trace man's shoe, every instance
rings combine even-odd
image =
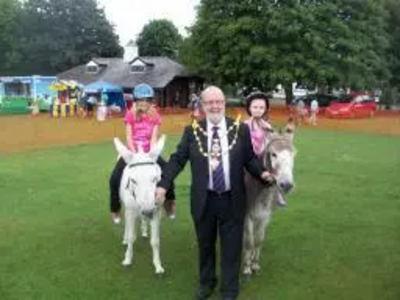
[[[202,286],[196,291],[195,298],[195,300],[205,300],[209,298],[212,294],[214,290],[214,287]]]
[[[236,296],[235,298],[233,297],[224,297],[224,296],[220,299],[223,300],[236,300]]]

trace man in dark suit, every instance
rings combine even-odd
[[[163,177],[158,186],[155,197],[160,201],[165,200],[165,193],[175,178],[184,167],[187,161],[190,160],[192,177],[191,194],[191,212],[194,222],[199,248],[200,285],[194,298],[200,300],[209,298],[217,284],[216,267],[216,239],[219,232],[221,244],[221,291],[222,299],[236,299],[239,291],[239,278],[245,208],[244,168],[255,177],[265,180],[269,179],[269,173],[263,170],[253,151],[249,130],[247,126],[225,116],[225,96],[219,88],[212,86],[204,90],[201,99],[206,118],[197,124],[186,127],[184,133],[175,153],[171,155],[170,160],[163,171]]]

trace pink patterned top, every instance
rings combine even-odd
[[[257,156],[261,156],[262,153],[265,147],[265,130],[264,130],[258,126],[254,126],[254,124],[252,124],[252,119],[247,119],[244,123],[248,125],[250,130],[251,139],[254,152]],[[270,126],[268,122],[264,121],[266,123],[265,126]]]
[[[161,124],[161,117],[157,112],[153,116],[147,115],[142,116],[136,119],[135,114],[128,110],[125,117],[125,121],[126,125],[130,125],[132,129],[132,141],[137,151],[139,146],[146,152],[150,152],[150,147],[151,139],[154,127]]]

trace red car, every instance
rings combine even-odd
[[[376,110],[376,106],[375,99],[371,96],[367,94],[354,93],[346,96],[342,99],[337,102],[332,103],[326,108],[325,113],[326,116],[332,118],[348,118],[369,117],[373,117]]]

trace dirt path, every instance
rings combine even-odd
[[[7,116],[0,117],[0,154],[8,153],[32,149],[41,149],[59,145],[68,145],[92,143],[110,140],[115,136],[124,137],[124,125],[122,117],[112,119],[100,123],[93,119],[77,119],[73,118],[59,119],[53,119],[48,115],[43,114],[37,117],[33,117],[29,115]],[[400,114],[390,114],[381,112],[377,114],[376,117],[368,119],[344,120],[336,120],[320,118],[318,124],[315,129],[324,129],[357,132],[371,132],[381,134],[396,136],[400,136]],[[178,134],[182,132],[183,127],[189,123],[189,115],[187,111],[182,110],[165,113],[163,115],[163,122],[161,131],[171,134]],[[287,117],[286,111],[281,108],[274,108],[271,117],[275,124],[282,124],[286,121]],[[244,118],[246,116],[245,112],[240,108],[228,109],[228,115],[235,116],[240,112]],[[301,127],[315,128],[308,125],[302,125]]]

